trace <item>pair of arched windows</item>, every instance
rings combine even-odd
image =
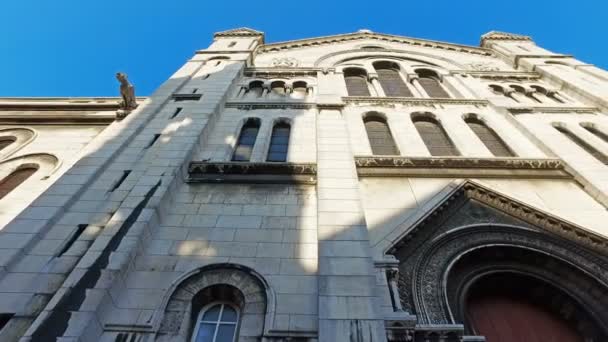
[[[378,81],[386,96],[395,97],[415,97],[409,85],[403,80],[401,75],[399,65],[393,62],[382,61],[374,63],[373,65],[378,76]],[[422,88],[430,98],[450,98],[450,96],[441,83],[441,79],[435,71],[428,69],[416,69],[417,78],[414,81],[419,83]],[[349,96],[371,96],[369,88],[367,72],[363,69],[359,68],[348,68],[344,70],[344,78]]]
[[[291,127],[289,123],[282,120],[273,125],[271,137],[266,160],[269,162],[285,162],[287,158]],[[256,118],[247,119],[241,130],[232,158],[233,161],[250,161],[253,150],[261,125],[261,121]]]
[[[412,115],[412,121],[429,152],[433,156],[456,156],[461,155],[443,128],[439,121],[428,115]],[[374,155],[398,155],[399,151],[392,137],[388,124],[384,118],[375,114],[366,116],[364,120],[365,126],[370,144]],[[464,120],[471,129],[494,156],[499,157],[513,157],[515,155],[493,130],[487,126],[484,122],[474,116],[467,116]]]
[[[561,133],[571,141],[584,150],[596,159],[605,165],[608,165],[608,157],[594,146],[577,135],[572,131],[562,124],[555,124],[554,128]],[[607,143],[608,143],[608,135],[596,128],[588,124],[582,123],[580,126],[595,136]]]
[[[283,81],[275,81],[270,84],[270,89],[271,93],[276,95],[285,96],[291,91],[291,95],[296,98],[302,98],[306,97],[309,93],[309,88],[308,84],[304,81],[297,81],[292,83],[291,87],[288,87],[287,83]],[[246,89],[245,94],[249,94],[250,96],[255,98],[263,96],[264,92],[264,85],[263,81],[253,81],[249,83]]]

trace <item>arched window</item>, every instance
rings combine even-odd
[[[12,144],[12,143],[16,141],[16,137],[12,136],[6,136],[0,138],[0,151]]]
[[[364,119],[364,123],[373,154],[376,155],[399,155],[399,152],[395,144],[386,121],[382,118],[374,115],[369,115]]]
[[[264,88],[263,87],[263,82],[261,81],[254,81],[249,84],[248,91],[249,93],[253,94],[254,97],[261,97],[263,93]]]
[[[591,124],[587,123],[581,123],[580,126],[592,134],[601,139],[605,142],[608,143],[608,135],[595,127]]]
[[[585,141],[566,128],[561,126],[554,126],[554,128],[560,132],[581,148],[591,155],[596,159],[605,165],[608,165],[608,157],[594,147],[590,144]]]
[[[270,143],[267,157],[267,161],[272,162],[285,162],[287,158],[290,134],[290,125],[285,122],[280,122],[275,124],[273,128]]]
[[[420,84],[427,94],[432,98],[450,98],[450,96],[447,92],[443,87],[440,80],[438,74],[434,71],[426,69],[420,69],[415,71],[419,77]]]
[[[293,83],[293,93],[294,97],[301,98],[305,97],[306,96],[308,91],[307,87],[307,83],[303,81],[298,81]]]
[[[276,94],[283,95],[286,93],[286,87],[284,82],[280,81],[276,81],[271,83],[271,88],[272,92]]]
[[[349,68],[344,70],[344,77],[349,97],[350,96],[370,96],[370,94],[367,79],[367,74],[364,69],[354,68]]]
[[[464,120],[471,129],[494,156],[499,157],[514,157],[515,155],[498,135],[495,131],[490,128],[482,121],[475,117],[471,116]]]
[[[250,160],[253,149],[258,133],[260,126],[260,119],[248,119],[243,126],[240,133],[238,140],[232,159],[234,161],[248,161]]]
[[[417,115],[412,117],[412,120],[415,126],[426,146],[432,156],[457,156],[459,153],[456,148],[439,122],[433,118],[425,115]]]
[[[396,63],[390,62],[377,62],[373,64],[378,75],[378,79],[386,96],[405,97],[413,97],[412,93],[403,80],[399,72],[399,67]]]
[[[236,338],[236,334],[239,320],[239,310],[231,304],[223,302],[215,302],[208,305],[201,310],[197,318],[196,324],[191,342],[234,342]]]
[[[8,194],[24,182],[38,170],[38,165],[32,166],[27,166],[21,167],[14,171],[9,175],[0,181],[0,199],[4,198]]]

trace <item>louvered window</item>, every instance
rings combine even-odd
[[[603,164],[608,165],[608,157],[591,145],[579,137],[569,130],[563,127],[555,126],[556,129],[563,134],[573,142]]]
[[[414,124],[426,146],[432,156],[455,156],[459,155],[457,150],[447,135],[440,123],[433,119],[428,117],[418,117],[413,119]]]
[[[344,76],[347,89],[349,96],[370,96],[370,94],[367,79],[367,75],[364,70],[360,69],[346,69],[344,72]]]
[[[469,127],[477,136],[494,156],[499,157],[511,157],[515,156],[514,154],[496,133],[496,132],[489,128],[485,123],[478,119],[474,118],[466,118],[465,121]]]
[[[260,125],[259,120],[253,119],[248,119],[241,131],[233,156],[232,161],[248,161],[250,160],[253,149],[258,133]]]
[[[29,178],[31,176],[38,170],[38,167],[28,166],[30,167],[26,167],[20,168],[13,172],[9,175],[0,181],[0,199],[4,198],[8,194]]]
[[[0,138],[0,151],[12,144],[12,143],[16,141],[16,138],[12,136],[7,136],[9,137],[4,137]]]
[[[605,142],[608,143],[608,135],[596,128],[592,126],[588,125],[581,125],[583,128],[592,134],[601,139]]]
[[[399,97],[413,97],[412,93],[403,80],[398,70],[398,66],[394,63],[386,62],[382,62],[378,63],[375,63],[374,66],[378,75],[379,81],[386,96]]]
[[[289,144],[290,132],[290,125],[287,123],[277,123],[273,128],[268,152],[267,161],[272,162],[284,162],[287,160],[287,156]]]
[[[399,155],[399,152],[395,144],[388,126],[385,120],[377,117],[369,117],[371,118],[366,118],[364,122],[373,155]]]
[[[450,96],[442,86],[438,76],[436,73],[430,70],[417,70],[420,84],[428,95],[429,97],[434,98],[450,98]]]

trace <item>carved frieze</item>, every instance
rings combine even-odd
[[[486,100],[462,99],[440,98],[417,98],[395,97],[379,97],[357,96],[350,96],[346,97],[342,97],[343,102],[350,104],[376,106],[393,106],[398,105],[416,107],[422,106],[431,107],[435,107],[438,105],[455,105],[470,106],[483,107],[487,106],[489,102]]]
[[[282,57],[280,58],[273,58],[271,64],[272,67],[281,68],[292,68],[297,67],[299,66],[299,62],[296,58],[290,57]]]
[[[195,162],[190,163],[188,171],[189,175],[188,182],[219,183],[225,182],[228,183],[297,183],[312,184],[316,183],[316,177],[317,169],[316,164],[310,163],[278,163],[256,162]]]

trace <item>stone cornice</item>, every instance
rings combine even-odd
[[[532,38],[529,36],[504,32],[496,31],[491,31],[481,36],[481,44],[479,45],[483,46],[487,40],[500,40],[521,41],[532,41]]]
[[[320,68],[288,68],[266,67],[261,68],[257,67],[255,68],[246,68],[244,71],[244,76],[248,77],[263,78],[297,77],[300,76],[313,77],[317,77],[317,73],[324,70]]]
[[[38,110],[43,111],[47,110],[80,111],[106,110],[110,111],[119,109],[119,103],[122,99],[118,97],[84,97],[80,98],[76,97],[2,97],[0,100],[0,111],[7,110]],[[146,100],[148,97],[138,97],[137,100],[140,103]]]
[[[572,58],[574,56],[572,55],[554,54],[550,55],[544,54],[523,54],[519,55],[516,55],[514,59],[514,67],[517,68],[519,67],[519,63],[521,59],[531,58],[556,59]]]
[[[224,31],[218,32],[214,34],[214,38],[221,37],[242,37],[259,36],[263,37],[264,33],[263,32],[252,29],[245,27],[240,27],[242,28],[237,28]]]
[[[599,108],[593,107],[576,107],[562,106],[558,107],[554,106],[529,106],[523,107],[517,106],[519,107],[507,107],[507,110],[511,113],[515,115],[520,114],[543,113],[554,114],[569,114],[573,113],[586,114],[596,114],[600,112]]]
[[[286,42],[269,44],[260,46],[256,49],[256,54],[268,53],[293,49],[329,45],[342,42],[367,39],[400,43],[410,45],[433,48],[451,51],[461,52],[479,55],[490,56],[494,55],[492,51],[484,48],[427,40],[411,38],[401,36],[378,33],[365,32],[352,33],[290,41]]]
[[[188,172],[189,176],[187,181],[191,183],[289,183],[316,184],[317,165],[313,163],[288,163],[252,162],[204,162],[194,161],[189,164]]]
[[[422,106],[433,107],[437,105],[463,105],[482,106],[486,106],[490,103],[486,100],[466,99],[440,98],[419,98],[397,97],[377,97],[349,96],[347,97],[342,97],[343,102],[347,104],[382,106],[393,106],[397,104],[407,106]]]
[[[468,75],[476,78],[492,80],[537,80],[541,78],[540,74],[533,72],[502,71],[480,71],[460,70],[456,70],[451,72],[453,74],[459,74]]]
[[[225,103],[225,108],[236,108],[242,110],[269,109],[306,109],[315,108],[318,106],[316,103],[297,101],[299,100],[286,100],[278,102],[269,102],[265,101],[255,102],[246,102],[234,101]]]
[[[558,159],[497,158],[474,158],[452,157],[412,157],[390,156],[356,156],[355,161],[358,175],[362,177],[387,177],[396,176],[437,177],[446,177],[499,178],[503,177],[536,178],[573,178],[566,171],[563,163]]]

